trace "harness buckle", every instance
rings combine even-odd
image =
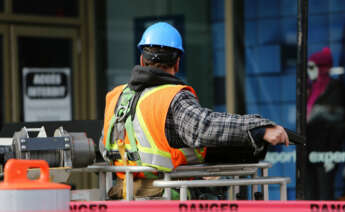
[[[128,160],[132,161],[136,161],[140,160],[140,156],[138,152],[127,152],[127,154]]]
[[[115,161],[121,159],[121,156],[119,151],[107,151],[106,153],[106,157],[110,159],[111,161]]]
[[[116,116],[116,122],[123,122],[127,116],[128,114],[128,109],[130,105],[131,104],[126,104],[128,105],[119,105],[119,108],[117,109]]]

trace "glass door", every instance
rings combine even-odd
[[[81,102],[80,91],[84,88],[83,80],[80,80],[79,61],[80,48],[78,36],[78,30],[72,28],[32,27],[13,25],[11,27],[11,63],[13,69],[11,73],[12,83],[11,87],[13,112],[12,110],[12,121],[52,121],[80,119],[83,111],[83,103]]]
[[[7,99],[10,94],[9,93],[10,89],[9,88],[9,72],[10,74],[9,65],[9,55],[8,53],[9,47],[8,43],[9,39],[8,32],[9,32],[8,28],[4,25],[0,25],[0,80],[1,84],[0,89],[0,130],[4,123],[8,122],[10,118],[10,114],[11,108],[8,104],[7,106],[6,103],[5,99]]]

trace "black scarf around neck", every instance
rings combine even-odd
[[[145,89],[145,88],[162,85],[166,84],[170,84],[185,85],[183,81],[176,77],[157,68],[148,66],[142,66],[136,65],[133,69],[131,75],[128,85],[132,90],[137,91],[141,91]]]

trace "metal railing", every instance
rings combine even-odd
[[[164,197],[169,200],[171,197],[171,187],[181,187],[181,200],[185,200],[186,196],[186,190],[188,187],[223,186],[229,186],[233,188],[233,197],[240,185],[252,185],[252,198],[257,190],[257,184],[262,186],[263,199],[268,201],[268,184],[281,184],[281,200],[286,200],[286,184],[291,180],[288,178],[268,177],[268,169],[272,167],[272,163],[262,162],[257,163],[241,164],[227,164],[209,165],[205,164],[195,165],[186,165],[178,167],[173,171],[165,174],[163,180],[158,180],[154,182],[154,186],[165,188]],[[105,200],[107,197],[107,191],[112,187],[112,173],[121,172],[125,172],[126,182],[126,187],[127,193],[126,200],[134,200],[133,188],[134,184],[133,173],[142,172],[158,172],[155,168],[143,166],[119,166],[97,165],[93,165],[80,169],[71,169],[72,172],[95,172],[99,173],[99,186],[101,194],[101,198]],[[190,177],[204,177],[206,176],[231,176],[233,179],[207,180],[179,181],[171,179]],[[239,178],[241,176],[247,176],[252,177],[247,179]],[[258,177],[258,170],[261,170],[261,177]]]
[[[71,169],[72,172],[95,172],[99,173],[99,186],[101,194],[101,197],[104,201],[107,197],[107,191],[111,188],[112,184],[112,177],[111,173],[121,172],[125,172],[126,182],[126,192],[127,190],[126,200],[134,200],[134,192],[133,194],[134,184],[133,173],[142,172],[156,172],[158,171],[154,168],[143,166],[119,166],[99,165],[91,165],[86,168],[78,169]]]
[[[174,181],[162,180],[157,180],[153,182],[153,185],[157,187],[170,188],[180,188],[180,200],[183,201],[187,200],[187,189],[193,187],[209,187],[228,186],[253,185],[257,185],[280,184],[280,200],[287,200],[287,185],[290,181],[290,178],[284,177],[259,177],[261,178],[241,179],[230,179],[208,180],[178,180]]]

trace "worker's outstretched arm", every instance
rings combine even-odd
[[[212,146],[244,145],[247,142],[252,142],[249,135],[251,130],[260,127],[267,127],[271,126],[267,132],[266,130],[264,140],[274,145],[280,142],[288,143],[285,131],[281,131],[282,127],[275,124],[275,123],[256,114],[246,115],[241,115],[225,113],[215,112],[209,109],[201,107],[194,95],[190,91],[183,90],[175,96],[169,110],[166,124],[170,125],[168,129],[175,129],[174,132],[166,132],[170,145],[176,148],[181,147],[181,143],[189,147]],[[282,138],[284,140],[277,141]]]

